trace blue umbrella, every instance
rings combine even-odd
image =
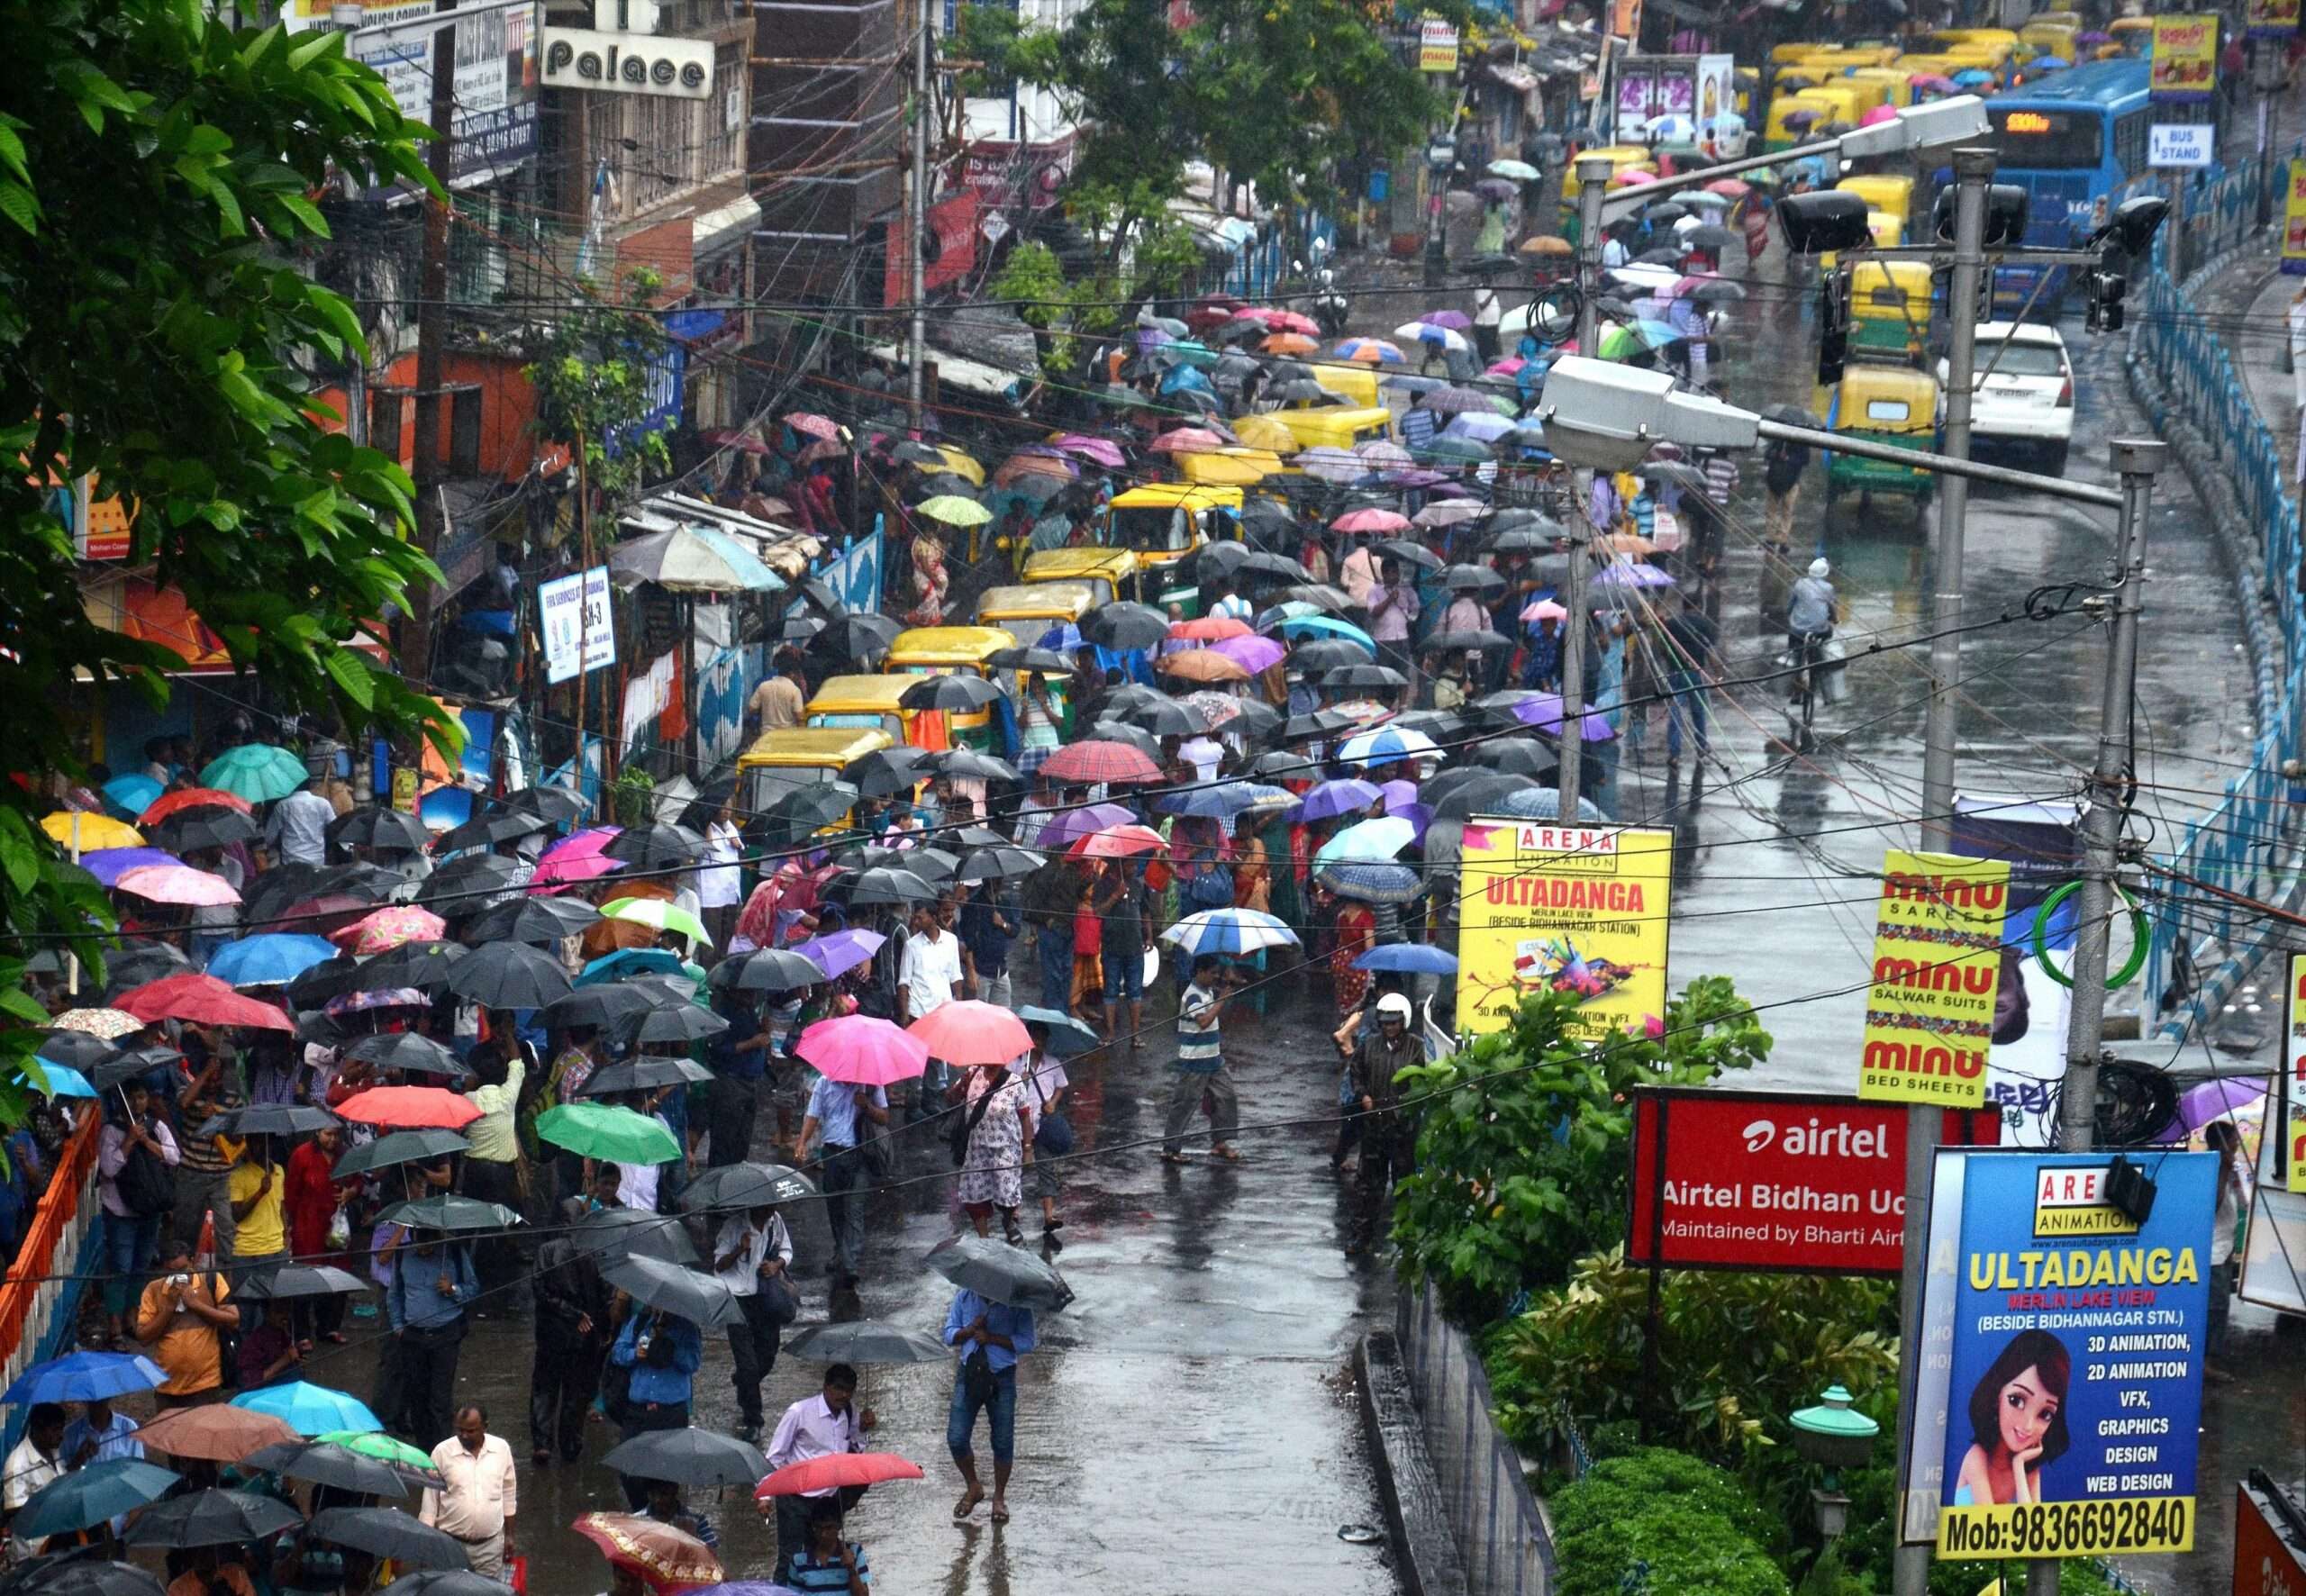
[[[27,1368],[0,1396],[0,1402],[14,1403],[81,1401],[104,1399],[157,1388],[168,1377],[153,1361],[140,1355],[80,1351],[42,1362]]]
[[[1037,640],[1034,646],[1069,654],[1076,651],[1084,646],[1084,639],[1076,624],[1069,622],[1051,627]]]
[[[1300,939],[1285,922],[1270,914],[1239,908],[1208,911],[1189,915],[1166,929],[1158,939],[1176,945],[1192,957],[1253,954],[1267,948],[1297,945]]]
[[[1158,393],[1167,394],[1189,390],[1213,392],[1208,379],[1199,368],[1186,365],[1179,365],[1167,374],[1158,384]]]
[[[2073,64],[2067,59],[2052,56],[2038,57],[2026,64],[2026,70],[2031,72],[2068,68]]]
[[[635,948],[622,950],[592,961],[583,967],[573,984],[578,987],[615,981],[639,974],[683,974],[681,960],[669,950],[659,948]]]
[[[1967,68],[1954,74],[1952,80],[1957,86],[1973,87],[1994,82],[1993,73],[1979,68]]]
[[[1518,819],[1551,820],[1559,819],[1559,793],[1555,787],[1540,786],[1523,789],[1506,795],[1496,803],[1496,813]],[[1601,821],[1606,818],[1594,803],[1581,796],[1577,807],[1577,820]]]
[[[1407,974],[1450,975],[1458,970],[1457,957],[1442,949],[1423,943],[1401,943],[1376,947],[1357,957],[1352,963],[1356,969]]]
[[[270,933],[252,936],[224,944],[210,958],[206,973],[235,987],[287,984],[313,966],[336,955],[338,949],[323,938],[310,934]]]
[[[1314,882],[1340,896],[1372,903],[1400,904],[1411,902],[1423,892],[1423,881],[1419,870],[1400,864],[1352,863],[1328,866],[1314,875]]]
[[[89,1528],[157,1501],[181,1478],[177,1473],[138,1458],[119,1457],[96,1461],[54,1480],[29,1497],[12,1523],[13,1533],[34,1544],[44,1537]]]
[[[1292,794],[1279,787],[1243,782],[1232,782],[1171,796],[1159,801],[1156,807],[1171,813],[1230,821],[1242,812],[1256,808],[1284,809],[1296,803]]]
[[[1362,648],[1372,661],[1378,657],[1375,640],[1366,631],[1348,622],[1325,615],[1307,615],[1289,618],[1279,622],[1278,630],[1286,638],[1329,637],[1340,638]]]
[[[1030,1005],[1017,1011],[1020,1020],[1029,1024],[1040,1024],[1049,1030],[1049,1051],[1061,1057],[1069,1057],[1095,1048],[1101,1042],[1100,1036],[1076,1018],[1050,1009]]]
[[[142,774],[132,774],[116,777],[104,784],[102,791],[106,801],[125,819],[133,820],[159,797],[165,789],[159,781]]]
[[[277,1417],[306,1437],[344,1431],[375,1433],[385,1428],[365,1403],[344,1392],[299,1381],[245,1392],[234,1399],[231,1405]]]
[[[34,1086],[51,1098],[59,1097],[95,1099],[99,1095],[88,1079],[72,1067],[36,1057],[28,1066],[28,1075]]]

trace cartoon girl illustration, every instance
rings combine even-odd
[[[1952,1506],[2029,1504],[2039,1501],[2039,1472],[2067,1450],[2070,1440],[2065,1408],[2071,1364],[2068,1350],[2053,1334],[2036,1328],[2017,1335],[1980,1379],[1967,1403],[1974,1440],[1960,1465]]]

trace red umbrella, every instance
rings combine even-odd
[[[756,1488],[756,1501],[765,1501],[777,1496],[796,1495],[830,1488],[923,1478],[921,1468],[895,1454],[861,1452],[831,1454],[788,1465],[767,1475]]]
[[[1030,1051],[1033,1044],[1021,1021],[1009,1010],[982,1001],[949,1002],[905,1028],[937,1058],[962,1066],[1005,1064]]]
[[[395,1129],[459,1129],[481,1117],[483,1112],[464,1095],[438,1087],[383,1086],[369,1088],[348,1097],[334,1111],[346,1120]]]
[[[1159,834],[1142,825],[1125,824],[1098,831],[1082,839],[1067,850],[1069,857],[1087,858],[1118,858],[1157,850],[1167,846]]]
[[[1213,641],[1251,635],[1253,629],[1237,617],[1211,615],[1172,624],[1169,630],[1172,638],[1201,641]]]
[[[1092,739],[1064,746],[1044,761],[1040,769],[1053,779],[1073,784],[1158,782],[1163,777],[1159,767],[1148,756],[1126,744],[1100,739]]]
[[[245,815],[252,814],[252,807],[249,802],[237,794],[221,789],[195,787],[163,793],[138,816],[140,824],[150,827],[184,810],[210,806],[222,806]]]
[[[703,433],[701,440],[713,447],[733,449],[750,455],[766,456],[772,452],[763,440],[752,433],[724,429]]]
[[[280,1007],[244,996],[225,983],[205,975],[185,971],[135,988],[114,1001],[113,1006],[149,1024],[169,1018],[207,1024],[295,1031],[295,1020]]]

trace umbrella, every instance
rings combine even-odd
[[[1485,743],[1471,751],[1470,758],[1482,767],[1512,775],[1546,778],[1557,768],[1557,757],[1551,748],[1534,739],[1515,739]]]
[[[313,1438],[317,1442],[336,1445],[363,1455],[397,1464],[420,1472],[431,1472],[432,1467],[429,1455],[416,1447],[386,1434],[346,1431],[331,1433]]]
[[[311,777],[304,758],[288,749],[272,745],[247,744],[226,750],[200,772],[199,785],[228,792],[252,803],[277,800],[295,792]]]
[[[300,1438],[287,1424],[270,1415],[229,1406],[210,1406],[168,1410],[141,1427],[136,1439],[146,1447],[178,1458],[191,1457],[225,1463],[236,1463],[259,1448],[278,1442],[294,1442]]]
[[[650,898],[619,898],[602,905],[602,914],[607,918],[648,926],[658,930],[676,933],[708,947],[713,941],[700,920],[695,914],[666,900]]]
[[[1081,839],[1067,850],[1070,857],[1091,858],[1120,858],[1159,850],[1167,845],[1160,834],[1143,825],[1131,823],[1103,829]]]
[[[347,1098],[335,1111],[342,1119],[395,1129],[431,1129],[458,1130],[481,1117],[482,1111],[465,1096],[437,1087],[383,1086],[368,1088]]]
[[[407,942],[438,940],[447,928],[440,916],[410,905],[397,905],[377,910],[328,939],[355,955],[367,956],[384,952]]]
[[[1337,752],[1339,762],[1371,766],[1430,756],[1439,757],[1439,749],[1430,738],[1414,730],[1385,725],[1358,734],[1346,740]]]
[[[694,1000],[693,989],[676,994],[665,988],[653,989],[641,982],[622,982],[586,987],[548,1007],[540,1015],[546,1025],[562,1027],[604,1027],[621,1023],[653,1008],[687,1004]],[[685,978],[679,984],[688,987]]]
[[[471,922],[468,933],[478,946],[509,940],[542,946],[554,945],[566,937],[576,935],[603,918],[594,905],[574,898],[531,896],[492,907]]]
[[[629,1566],[658,1590],[667,1591],[716,1583],[725,1577],[724,1569],[713,1553],[694,1536],[652,1519],[628,1514],[594,1512],[576,1519],[570,1527],[601,1549],[612,1563]]]
[[[885,903],[899,905],[933,902],[939,895],[937,890],[926,878],[912,870],[884,867],[865,869],[851,887],[849,900],[853,907]]]
[[[1406,358],[1397,345],[1384,340],[1366,338],[1352,338],[1339,344],[1333,352],[1341,358],[1365,364],[1402,364]]]
[[[1323,481],[1344,483],[1357,481],[1369,474],[1371,467],[1352,450],[1324,445],[1303,450],[1293,463],[1305,475]],[[1290,385],[1290,386],[1312,386],[1308,385]]]
[[[509,811],[483,814],[442,834],[433,844],[433,851],[443,856],[468,848],[485,848],[550,829],[550,823],[538,814],[521,811]]]
[[[1073,1300],[1074,1292],[1055,1268],[1034,1255],[985,1238],[962,1235],[941,1243],[929,1254],[928,1263],[949,1281],[990,1301],[1036,1310],[1058,1311]]]
[[[1116,601],[1090,612],[1079,623],[1084,639],[1107,648],[1124,651],[1152,648],[1167,638],[1168,621],[1164,613],[1145,604]]]
[[[570,981],[558,960],[525,943],[507,940],[486,943],[449,969],[447,984],[450,992],[491,1011],[511,1011],[538,1009],[572,992]]]
[[[640,1044],[662,1043],[693,1043],[731,1029],[730,1021],[706,1009],[689,1002],[649,1011],[636,1018],[631,1039]],[[704,1077],[683,1077],[693,1080]]]
[[[1392,534],[1409,529],[1411,523],[1408,518],[1394,511],[1373,507],[1352,511],[1341,515],[1330,523],[1332,530],[1343,533],[1364,533]]]
[[[258,1102],[231,1109],[199,1126],[197,1133],[204,1136],[222,1134],[238,1138],[255,1135],[294,1136],[334,1126],[337,1118],[325,1110],[301,1103]]]
[[[715,966],[712,977],[713,984],[745,992],[785,992],[826,980],[825,973],[803,956],[789,948],[767,948],[747,955],[732,955]]]
[[[128,1546],[185,1548],[230,1545],[262,1540],[304,1522],[296,1510],[268,1497],[210,1489],[175,1498],[146,1510],[123,1537]],[[151,1445],[149,1435],[141,1433],[138,1439]]]
[[[1088,739],[1067,745],[1049,756],[1040,767],[1042,775],[1067,784],[1119,784],[1159,782],[1164,775],[1153,760],[1136,749],[1112,741]]]
[[[141,867],[180,864],[178,857],[164,849],[156,848],[130,847],[96,849],[81,854],[78,864],[104,886],[110,887],[125,873]]]
[[[440,1482],[438,1473],[428,1466],[421,1476],[406,1465],[367,1456],[336,1442],[315,1441],[304,1443],[283,1443],[260,1449],[243,1461],[247,1468],[277,1474],[284,1478],[326,1485],[364,1495],[404,1496],[415,1486]]]
[[[690,522],[618,544],[607,560],[611,576],[622,590],[649,582],[669,592],[697,593],[776,592],[786,586],[785,581],[762,561],[742,540],[718,528]]]
[[[2183,1093],[2178,1099],[2178,1111],[2174,1121],[2153,1139],[2172,1141],[2260,1101],[2268,1093],[2266,1078],[2224,1077],[2209,1080]]]
[[[872,1365],[938,1363],[951,1359],[952,1352],[935,1335],[867,1319],[817,1324],[796,1333],[784,1344],[783,1352],[817,1362]]]
[[[1298,801],[1284,788],[1244,782],[1227,782],[1215,786],[1201,786],[1158,800],[1158,807],[1167,812],[1230,821],[1247,810],[1277,811],[1293,807]]]
[[[628,1256],[606,1264],[602,1270],[603,1281],[653,1308],[708,1328],[739,1322],[744,1317],[739,1301],[727,1284],[713,1274],[646,1256]]]
[[[418,1520],[401,1510],[378,1507],[338,1507],[322,1510],[312,1519],[308,1532],[313,1537],[391,1559],[397,1567],[443,1570],[468,1569],[469,1557],[462,1544],[445,1532]]]
[[[623,829],[601,849],[606,857],[649,870],[692,866],[704,856],[707,847],[701,834],[682,826],[659,824]]]
[[[213,1025],[295,1031],[295,1022],[279,1007],[243,996],[223,982],[204,975],[187,973],[164,977],[123,994],[117,1001],[118,1009],[148,1024],[172,1018]]]
[[[30,1365],[0,1395],[0,1402],[21,1404],[100,1400],[158,1387],[168,1375],[150,1359],[140,1355],[89,1351],[77,1351]]]
[[[1340,815],[1366,812],[1381,800],[1381,791],[1375,784],[1357,779],[1325,781],[1308,791],[1301,802],[1300,819],[1308,821],[1334,818]]]
[[[1298,945],[1300,939],[1285,922],[1269,914],[1245,909],[1224,909],[1201,911],[1185,917],[1166,929],[1158,939],[1175,944],[1190,956],[1252,954],[1271,948]]]
[[[1056,851],[1093,832],[1134,822],[1136,815],[1123,805],[1103,802],[1063,811],[1044,823],[1036,843],[1044,851]]]
[[[385,1428],[365,1403],[348,1393],[299,1380],[243,1392],[232,1400],[232,1406],[276,1417],[306,1437],[347,1430],[375,1431]]]
[[[349,1149],[331,1168],[331,1177],[340,1180],[408,1163],[431,1163],[469,1149],[468,1139],[454,1130],[429,1128],[389,1132],[367,1144]]]
[[[445,1046],[416,1032],[391,1032],[360,1038],[345,1050],[348,1059],[369,1063],[383,1070],[400,1070],[461,1078],[469,1073],[466,1066]]]
[[[235,1292],[235,1297],[259,1301],[286,1300],[322,1296],[365,1293],[372,1283],[344,1269],[328,1265],[282,1265],[242,1279]]]
[[[1065,433],[1052,440],[1053,446],[1067,452],[1080,455],[1109,468],[1117,469],[1123,466],[1125,458],[1119,447],[1108,440],[1077,433]]]
[[[913,508],[918,513],[951,526],[968,527],[985,524],[993,519],[991,512],[972,500],[954,494],[940,494],[925,500]]]
[[[967,1066],[1006,1064],[1030,1052],[1032,1043],[1021,1021],[1010,1011],[991,1003],[975,1001],[954,1001],[942,1005],[908,1026],[907,1031],[925,1047],[930,1056],[955,1065]]]
[[[836,441],[840,440],[840,430],[838,424],[825,416],[814,413],[794,412],[786,413],[780,419],[796,432],[822,440]]]
[[[104,850],[143,847],[146,839],[131,825],[93,812],[59,811],[45,816],[41,823],[42,831],[61,846],[77,851]]]
[[[619,1207],[594,1211],[582,1217],[569,1231],[570,1241],[581,1255],[590,1256],[636,1254],[683,1267],[700,1263],[699,1254],[679,1218]]]
[[[928,752],[907,745],[876,751],[851,761],[841,768],[840,779],[863,797],[878,797],[912,789],[922,777],[917,767]]]
[[[1458,970],[1457,958],[1443,949],[1421,943],[1399,943],[1371,948],[1351,961],[1357,969],[1407,974],[1453,975]]]
[[[84,1072],[112,1055],[116,1050],[111,1042],[83,1030],[64,1029],[46,1032],[34,1055],[41,1063]]]
[[[1510,179],[1516,182],[1533,182],[1539,180],[1541,175],[1538,168],[1520,160],[1508,159],[1499,159],[1490,161],[1485,169],[1491,176]]]
[[[803,1031],[793,1051],[828,1078],[849,1084],[882,1086],[920,1076],[930,1056],[925,1042],[886,1020],[857,1014],[820,1020]]]
[[[576,1102],[558,1104],[537,1117],[536,1132],[540,1138],[589,1158],[629,1164],[661,1164],[681,1157],[681,1147],[660,1120],[618,1105]]]
[[[1321,847],[1313,857],[1316,867],[1334,863],[1390,861],[1418,838],[1418,828],[1407,821],[1390,814],[1385,817],[1365,821],[1338,832]]]
[[[48,1537],[89,1528],[155,1501],[183,1478],[178,1474],[137,1458],[119,1457],[96,1460],[53,1480],[28,1497],[11,1522],[11,1534],[34,1546]]]
[[[142,866],[124,872],[114,881],[114,889],[152,902],[175,905],[212,907],[238,905],[241,901],[239,893],[221,876],[178,864]]]
[[[695,1428],[640,1433],[610,1451],[601,1462],[622,1475],[702,1487],[754,1484],[768,1474],[767,1461],[758,1447],[734,1436],[725,1436],[707,1429]]]
[[[1406,904],[1421,895],[1424,890],[1421,874],[1410,866],[1389,863],[1357,863],[1329,866],[1314,873],[1315,883],[1339,896],[1375,904]]]
[[[471,956],[462,944],[440,939],[404,942],[369,958],[349,984],[353,992],[377,992],[392,988],[437,988],[444,986],[454,966]]]
[[[961,673],[944,673],[922,678],[901,692],[899,702],[902,708],[913,711],[928,710],[969,712],[985,709],[1002,696],[1001,688],[985,677]]]
[[[425,848],[431,837],[422,820],[411,813],[386,807],[358,808],[331,822],[326,829],[326,840],[342,848],[366,848],[413,852]]]
[[[1558,738],[1563,728],[1564,706],[1558,694],[1539,694],[1517,703],[1511,712],[1514,719],[1544,733]],[[1581,719],[1581,739],[1586,742],[1606,741],[1616,736],[1605,712],[1589,708],[1583,712]]]
[[[324,938],[295,933],[270,933],[253,936],[225,944],[210,957],[206,974],[236,987],[284,984],[335,956],[335,949]]]
[[[1329,615],[1307,615],[1285,618],[1275,629],[1291,639],[1334,639],[1349,642],[1361,651],[1363,658],[1375,660],[1377,652],[1374,639],[1363,629]]]
[[[1158,667],[1163,674],[1185,680],[1207,683],[1211,682],[1247,680],[1251,672],[1240,661],[1213,648],[1194,648],[1164,656],[1158,661]]]
[[[690,1183],[680,1195],[681,1207],[693,1211],[739,1211],[803,1201],[816,1193],[816,1185],[802,1173],[784,1165],[745,1161],[711,1167]]]
[[[789,950],[807,958],[822,971],[824,978],[832,978],[869,961],[887,939],[882,934],[852,928],[796,944]]]
[[[858,1486],[924,1477],[919,1466],[894,1454],[858,1452],[829,1454],[786,1465],[759,1481],[755,1492],[756,1501],[767,1501],[781,1496],[798,1496],[834,1488]]]
[[[457,1195],[439,1195],[392,1204],[379,1213],[379,1220],[413,1229],[454,1233],[473,1233],[507,1230],[522,1222],[521,1216],[504,1205]]]
[[[968,780],[1014,782],[1022,779],[1016,768],[1003,760],[967,748],[957,748],[931,753],[922,762],[921,770],[926,775]]]
[[[190,787],[159,793],[142,808],[137,817],[140,823],[148,827],[157,825],[183,811],[210,807],[228,809],[245,816],[252,814],[252,806],[249,800],[234,793],[213,787]]]
[[[833,618],[825,628],[808,641],[807,652],[868,668],[877,666],[902,629],[896,621],[876,614],[845,613]]]
[[[181,1056],[174,1049],[166,1046],[117,1052],[85,1073],[99,1092],[113,1090],[140,1077],[176,1067],[180,1062]]]
[[[163,1596],[164,1587],[156,1576],[128,1563],[93,1561],[90,1547],[79,1546],[32,1558],[13,1568],[0,1586],[11,1596]]]

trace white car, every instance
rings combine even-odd
[[[1974,441],[2000,441],[2039,453],[2051,475],[2064,472],[2074,426],[2074,385],[2071,363],[2057,329],[2035,322],[1990,322],[1976,330],[1972,431]],[[1942,390],[1947,379],[1947,363],[1941,358],[1935,370]],[[1942,426],[1944,413],[1941,396],[1939,419]]]

